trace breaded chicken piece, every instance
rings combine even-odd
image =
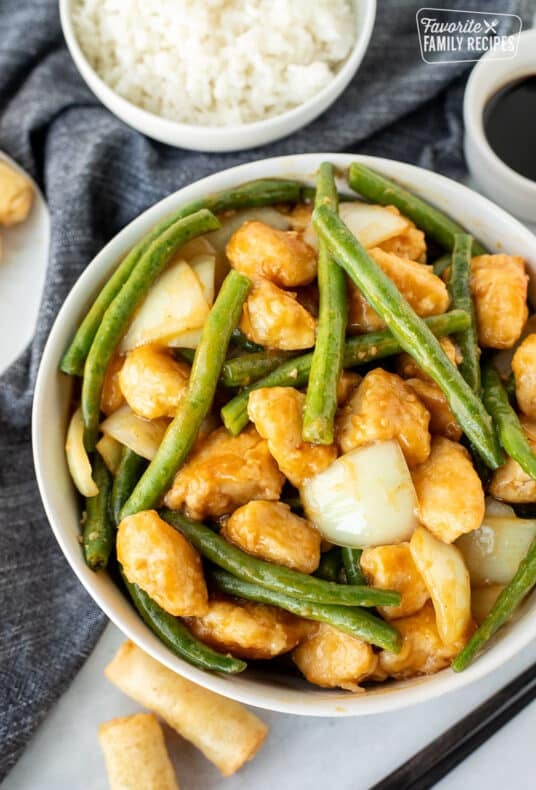
[[[326,469],[337,457],[336,445],[318,445],[302,441],[302,426],[305,395],[291,387],[258,388],[250,393],[248,403],[248,415],[261,436],[267,440],[270,453],[276,461],[280,470],[295,487],[299,487],[304,480]]]
[[[292,659],[309,682],[322,687],[329,688],[339,687],[353,692],[364,691],[358,684],[376,671],[378,659],[369,644],[334,627],[326,624],[320,624],[315,632],[295,648],[292,654]]]
[[[149,419],[155,419],[161,417],[174,417],[180,402],[187,390],[190,371],[188,363],[176,361],[167,351],[150,345],[145,345],[128,352],[118,376],[119,386],[125,399],[133,411],[140,416]]]
[[[426,317],[443,313],[448,309],[450,299],[446,284],[433,273],[432,268],[409,259],[385,251],[378,246],[368,250],[369,254],[382,271],[392,280],[400,292],[419,316]],[[368,304],[360,291],[354,286],[349,287],[349,317],[348,322],[349,330],[355,333],[374,331],[385,327],[383,321]]]
[[[522,342],[516,350],[512,360],[512,368],[514,375],[516,396],[517,402],[521,410],[528,418],[536,419],[536,334],[529,334]]]
[[[378,244],[378,247],[385,251],[410,260],[421,263],[426,263],[426,254],[427,250],[426,243],[425,234],[422,230],[418,229],[414,223],[406,217],[404,218],[408,224],[405,230],[400,234]],[[393,206],[386,206],[386,208],[393,213],[400,215],[399,210]]]
[[[423,675],[434,674],[449,665],[461,647],[446,646],[440,638],[436,624],[434,607],[429,600],[419,612],[408,617],[396,620],[396,627],[403,639],[402,650],[397,654],[384,650],[379,654],[379,670],[387,677],[402,679]]]
[[[411,387],[427,409],[430,414],[430,419],[429,430],[432,435],[438,434],[457,442],[461,437],[462,431],[454,415],[451,410],[446,397],[440,387],[431,380],[426,380],[415,378],[406,380],[406,384]]]
[[[229,652],[236,656],[248,659],[269,659],[293,649],[311,630],[311,623],[275,607],[249,601],[229,599],[219,596],[210,600],[208,606],[208,613],[201,617],[187,618],[187,625],[200,640],[223,652]]]
[[[494,473],[489,488],[489,493],[496,498],[513,504],[536,503],[536,481],[525,472],[514,459],[508,456],[506,461]],[[532,451],[536,454],[536,422],[522,417],[521,423]]]
[[[295,293],[285,291],[267,280],[262,279],[256,281],[243,307],[240,329],[253,342],[268,348],[284,350],[299,350],[314,347],[316,333],[317,321],[297,300]]]
[[[123,365],[125,358],[116,353],[112,357],[107,367],[102,389],[100,409],[107,417],[121,407],[126,402],[119,383],[119,374]]]
[[[293,513],[288,505],[283,503],[257,500],[250,502],[236,510],[226,522],[220,533],[225,538],[253,556],[309,574],[319,568],[321,536],[309,521]]]
[[[362,569],[368,578],[371,585],[378,588],[398,591],[401,596],[401,603],[397,606],[380,607],[380,611],[385,618],[390,620],[409,616],[419,611],[430,597],[429,593],[411,555],[408,541],[395,545],[388,545],[365,548],[361,556],[360,563]]]
[[[239,436],[233,437],[223,426],[214,431],[194,449],[184,466],[177,472],[171,488],[165,496],[165,504],[172,509],[184,509],[191,518],[219,517],[254,499],[273,500],[279,499],[284,479],[269,451],[267,442],[261,438],[253,426],[248,426]]]
[[[511,348],[519,338],[528,315],[527,300],[528,275],[526,274],[524,261],[521,257],[502,254],[483,255],[472,258],[471,267],[471,290],[474,300],[480,346],[500,349]]]
[[[340,374],[337,387],[337,402],[339,406],[343,405],[353,393],[360,382],[362,377],[357,372],[344,370]]]
[[[129,582],[136,584],[167,612],[176,616],[202,616],[208,611],[208,596],[200,556],[183,535],[161,519],[155,510],[139,512],[124,519],[119,524],[117,534],[117,557]]]
[[[297,231],[284,231],[276,229],[260,221],[252,220],[244,223],[233,235],[227,244],[226,255],[232,267],[249,277],[254,282],[260,278],[264,278],[281,287],[294,287],[308,284],[315,278],[317,269],[317,258],[315,250],[306,243]]]
[[[20,172],[7,164],[6,162],[0,160],[0,225],[11,226],[22,222],[27,218],[33,201],[33,188],[29,179]]]
[[[432,441],[431,453],[426,461],[412,470],[412,478],[419,503],[418,515],[421,523],[428,528],[430,532],[445,543],[452,543],[461,535],[477,529],[482,524],[485,510],[485,497],[480,479],[473,466],[468,452],[462,445],[440,436],[435,436]]]
[[[389,373],[381,368],[375,368],[364,377],[359,386],[345,406],[340,410],[336,420],[336,433],[340,447],[345,454],[356,447],[378,441],[397,439],[409,466],[414,466],[425,461],[430,452],[429,413],[412,389],[396,374]]]
[[[428,382],[433,380],[426,374],[409,353],[404,352],[397,355],[396,371],[403,379],[412,379],[417,378]],[[462,356],[460,351],[450,337],[446,336],[437,339],[443,350],[454,365],[458,366],[462,360]]]

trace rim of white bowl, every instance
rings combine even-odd
[[[358,695],[330,690],[274,688],[253,678],[244,683],[241,675],[225,676],[197,669],[174,654],[160,642],[132,609],[124,595],[115,588],[122,605],[109,603],[100,577],[88,569],[84,562],[78,541],[69,534],[53,504],[54,486],[53,471],[47,463],[48,454],[46,412],[47,392],[52,380],[59,378],[58,365],[65,346],[62,334],[72,336],[76,323],[75,306],[81,311],[87,302],[87,295],[95,293],[103,279],[132,242],[126,243],[131,235],[138,237],[160,217],[171,211],[176,204],[253,178],[282,177],[310,178],[322,160],[328,159],[341,168],[347,168],[352,161],[360,161],[389,175],[425,197],[437,196],[436,203],[445,191],[454,202],[462,194],[468,199],[474,224],[483,213],[488,213],[494,225],[506,222],[515,234],[520,246],[527,247],[532,257],[536,275],[536,238],[524,225],[486,198],[465,186],[433,172],[395,160],[350,154],[319,153],[270,158],[244,164],[212,174],[173,193],[145,211],[119,232],[93,259],[73,286],[57,316],[46,343],[36,381],[32,417],[33,458],[39,490],[50,525],[65,556],[79,580],[104,613],[125,635],[155,659],[173,671],[208,689],[250,705],[278,712],[314,716],[355,716],[382,713],[412,706],[458,690],[483,677],[517,653],[536,636],[536,617],[524,618],[523,626],[502,634],[479,659],[461,674],[446,669],[434,675],[402,681]],[[122,607],[128,614],[117,612]]]
[[[215,126],[192,124],[167,119],[142,108],[126,99],[112,89],[90,64],[79,43],[72,20],[71,7],[73,0],[60,0],[59,5],[61,26],[70,53],[80,74],[90,89],[108,109],[126,123],[153,138],[177,147],[216,151],[241,150],[281,139],[307,124],[316,118],[340,96],[356,73],[367,50],[375,23],[377,0],[353,0],[358,15],[357,22],[356,40],[349,55],[330,82],[316,94],[294,108],[258,121],[230,126]],[[243,134],[256,135],[255,139],[262,137],[262,143],[239,145],[229,149],[224,141],[222,149],[216,146],[224,140],[232,140]],[[181,136],[189,137],[194,136],[204,141],[209,148],[199,148],[170,142],[171,138]],[[151,126],[155,131],[147,131]]]
[[[473,135],[481,153],[487,161],[488,166],[496,172],[498,178],[507,179],[514,188],[529,192],[536,197],[536,182],[524,176],[506,164],[495,152],[490,145],[484,130],[483,115],[486,105],[495,94],[508,84],[529,75],[536,75],[536,63],[522,67],[516,66],[515,58],[501,60],[493,57],[493,51],[489,51],[479,61],[473,69],[468,80],[464,95],[463,112],[466,134]],[[520,32],[517,54],[525,45],[531,52],[536,52],[536,28]],[[485,72],[488,67],[494,68],[495,63],[494,81],[490,82],[486,79]],[[488,87],[482,91],[483,84]]]

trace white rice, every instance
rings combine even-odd
[[[355,39],[354,4],[349,0],[76,0],[73,4],[73,21],[80,45],[92,66],[113,90],[131,102],[162,117],[187,123],[215,126],[225,126],[250,122],[276,115],[305,102],[328,84],[350,52]]]

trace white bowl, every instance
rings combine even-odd
[[[488,196],[519,217],[530,222],[536,222],[536,182],[523,176],[511,168],[500,159],[490,146],[484,131],[483,116],[487,103],[501,88],[514,81],[526,76],[533,75],[536,71],[536,29],[531,29],[520,34],[517,55],[510,59],[494,59],[493,52],[488,52],[473,69],[465,90],[463,111],[465,130],[464,147],[468,166],[477,184]]]
[[[399,709],[461,688],[506,662],[536,636],[536,594],[525,603],[519,619],[502,630],[493,645],[465,672],[457,675],[449,669],[435,675],[379,687],[361,695],[312,687],[297,679],[248,670],[243,675],[225,676],[202,671],[179,659],[153,635],[106,573],[95,574],[85,566],[79,542],[79,508],[64,456],[64,441],[70,394],[69,379],[57,371],[60,359],[88,305],[122,256],[158,221],[184,203],[249,180],[265,177],[297,177],[312,184],[315,171],[326,158],[343,169],[357,159],[396,179],[442,208],[461,223],[492,250],[503,250],[524,256],[532,272],[536,275],[536,238],[521,224],[485,198],[465,187],[435,173],[402,163],[383,159],[342,154],[310,154],[261,160],[212,175],[178,191],[146,211],[109,242],[84,271],[68,296],[54,324],[44,351],[36,385],[33,413],[33,448],[38,484],[49,521],[65,556],[81,582],[107,616],[133,641],[162,664],[197,683],[229,697],[263,708],[295,714],[326,716],[362,715]]]
[[[272,142],[288,135],[312,121],[337,99],[353,78],[365,54],[373,29],[376,11],[376,0],[355,0],[356,14],[356,39],[350,54],[330,83],[318,93],[302,104],[288,111],[260,121],[232,126],[218,127],[187,124],[165,119],[138,107],[117,94],[99,77],[82,52],[74,31],[71,15],[72,0],[59,0],[61,24],[68,48],[81,75],[89,87],[106,107],[128,125],[156,140],[177,147],[199,151],[216,152],[244,150]]]

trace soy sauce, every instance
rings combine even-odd
[[[505,164],[526,178],[536,181],[536,74],[508,84],[496,93],[490,100],[485,108],[483,117],[485,134],[492,149]]]

